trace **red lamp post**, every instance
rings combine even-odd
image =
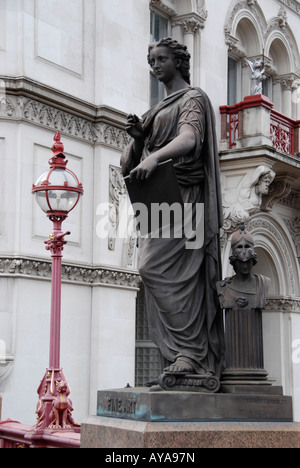
[[[68,162],[63,152],[64,147],[61,141],[60,132],[56,132],[54,139],[55,143],[52,147],[53,155],[49,162],[50,170],[40,176],[32,188],[32,192],[38,204],[53,223],[53,232],[50,236],[49,240],[45,241],[46,249],[51,251],[52,257],[51,315],[49,365],[38,389],[39,399],[37,407],[37,422],[35,426],[35,430],[54,429],[71,429],[79,432],[79,425],[73,419],[71,414],[73,410],[71,401],[68,397],[70,393],[69,387],[60,365],[60,333],[61,311],[61,272],[62,252],[66,242],[64,238],[70,231],[63,233],[61,229],[62,223],[67,217],[69,212],[74,209],[83,193],[83,188],[76,175],[66,167]]]

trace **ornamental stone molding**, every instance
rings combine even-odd
[[[109,287],[135,290],[139,290],[140,278],[137,272],[125,270],[94,266],[74,265],[64,263],[62,266],[62,282],[88,286],[109,286]],[[13,278],[25,278],[37,280],[47,280],[51,281],[51,262],[43,260],[24,258],[14,258],[0,257],[0,277]]]
[[[59,131],[63,134],[82,140],[93,145],[101,144],[122,151],[130,142],[130,138],[125,130],[126,115],[116,110],[103,106],[98,107],[75,99],[67,96],[55,90],[49,89],[43,85],[36,84],[32,84],[30,80],[26,78],[19,79],[17,78],[1,78],[2,81],[6,83],[5,90],[5,94],[0,95],[0,120],[5,121],[26,122],[36,126],[52,130],[53,132]]]
[[[265,310],[268,311],[291,312],[294,313],[300,313],[300,298],[282,297],[269,297],[271,298],[267,299]]]
[[[201,19],[201,21],[206,21],[208,14],[205,3],[205,0],[192,0],[186,1],[184,6],[182,0],[173,1],[173,2],[161,0],[149,0],[149,7],[154,8],[158,10],[167,15],[173,19],[176,19],[176,15],[180,15],[184,14],[188,15],[194,13],[196,13]]]
[[[206,8],[205,1],[206,0],[193,0],[194,5],[194,9],[198,14],[201,17],[205,20],[206,20],[208,16],[208,12]]]
[[[288,227],[294,242],[298,259],[300,260],[300,217],[296,217],[295,219],[286,221],[286,223]]]
[[[116,240],[118,236],[119,232],[120,219],[123,215],[122,221],[127,225],[122,227],[127,231],[121,235],[121,239],[123,239],[123,267],[128,268],[135,268],[135,261],[137,245],[137,235],[133,215],[130,215],[128,208],[130,204],[126,186],[121,171],[120,167],[109,165],[109,192],[108,235],[108,249],[113,251],[115,248]]]
[[[163,0],[150,0],[149,3],[149,7],[151,8],[155,8],[161,11],[170,16],[172,16],[176,15],[176,10],[173,8],[172,8],[166,4],[165,4]]]
[[[172,23],[172,27],[180,26],[183,35],[187,34],[191,34],[195,35],[199,30],[199,29],[203,29],[205,26],[204,22],[205,20],[203,18],[197,17],[194,15],[190,15],[181,18],[177,17],[176,19],[177,20]]]
[[[285,233],[282,226],[278,227],[276,220],[272,219],[269,215],[259,216],[257,215],[252,218],[247,225],[247,230],[255,237],[256,233],[264,237],[268,243],[272,242],[272,248],[274,251],[274,255],[278,255],[280,262],[285,263],[281,266],[285,268],[286,277],[285,280],[288,285],[289,294],[296,296],[296,288],[295,277],[297,276],[295,273],[296,264],[291,252],[292,246],[288,244],[288,238]]]
[[[291,192],[292,188],[292,184],[295,180],[294,178],[286,176],[277,176],[276,178],[270,186],[268,194],[263,195],[261,210],[268,212],[272,211],[273,207],[277,202],[282,200],[289,196]]]
[[[225,26],[226,44],[228,36],[234,37],[236,31],[236,27],[240,19],[241,19],[245,16],[249,16],[258,26],[262,36],[267,25],[264,17],[258,5],[256,0],[241,0],[236,3],[231,10],[226,20]]]
[[[244,18],[248,18],[253,24],[256,29],[262,45],[265,49],[267,63],[269,59],[268,57],[269,49],[275,37],[281,39],[289,50],[293,58],[292,70],[298,73],[298,69],[300,65],[298,47],[288,23],[288,15],[285,6],[288,6],[299,15],[300,11],[300,7],[298,2],[291,0],[282,1],[278,0],[281,6],[276,16],[272,17],[269,22],[267,22],[257,0],[240,0],[235,2],[229,12],[226,19],[225,26],[225,40],[230,53],[231,52],[238,57],[244,57],[244,51],[235,35],[238,24]]]
[[[295,0],[277,0],[278,2],[288,8],[295,13],[300,16],[300,5],[299,1]]]
[[[115,246],[115,242],[117,234],[120,216],[120,202],[123,197],[127,195],[127,191],[126,187],[120,168],[110,165],[109,168],[109,223],[108,242],[108,246],[109,250],[114,250]]]

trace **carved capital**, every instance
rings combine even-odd
[[[198,31],[200,29],[204,27],[203,23],[194,18],[189,18],[185,19],[181,19],[183,20],[173,22],[172,26],[180,26],[182,31],[183,35],[187,34],[191,34],[195,35]]]

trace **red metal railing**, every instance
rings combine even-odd
[[[242,136],[242,125],[243,109],[262,106],[270,110],[270,138],[272,142],[272,146],[277,150],[290,155],[294,155],[299,152],[299,134],[300,122],[289,118],[273,109],[273,105],[266,97],[259,95],[247,97],[241,102],[232,106],[221,106],[220,111],[222,119],[222,139],[228,141],[229,149],[232,149],[236,146],[238,138]]]
[[[0,448],[69,448],[80,448],[80,433],[76,433],[71,430],[50,430],[50,429],[41,431],[37,430],[30,426],[22,424],[16,421],[8,420],[4,421],[0,421]]]
[[[295,154],[295,137],[296,129],[299,128],[299,122],[298,124],[294,121],[288,118],[273,109],[271,112],[270,136],[271,138],[273,147],[282,152],[293,155]]]

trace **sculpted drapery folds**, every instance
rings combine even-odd
[[[125,149],[121,162],[123,175],[150,180],[159,163],[172,159],[183,202],[193,204],[204,203],[204,245],[200,248],[186,249],[186,238],[154,238],[150,236],[140,239],[139,252],[139,272],[145,286],[147,314],[151,337],[169,364],[165,371],[170,372],[187,372],[199,374],[208,373],[220,376],[223,363],[223,333],[222,316],[215,285],[221,278],[219,230],[222,225],[222,207],[219,176],[219,165],[215,127],[214,113],[209,99],[202,89],[192,87],[189,82],[189,64],[190,56],[186,48],[171,39],[165,39],[149,46],[148,60],[157,78],[165,84],[166,98],[147,112],[140,121],[135,115],[128,116],[127,132],[133,137],[133,142]]]

